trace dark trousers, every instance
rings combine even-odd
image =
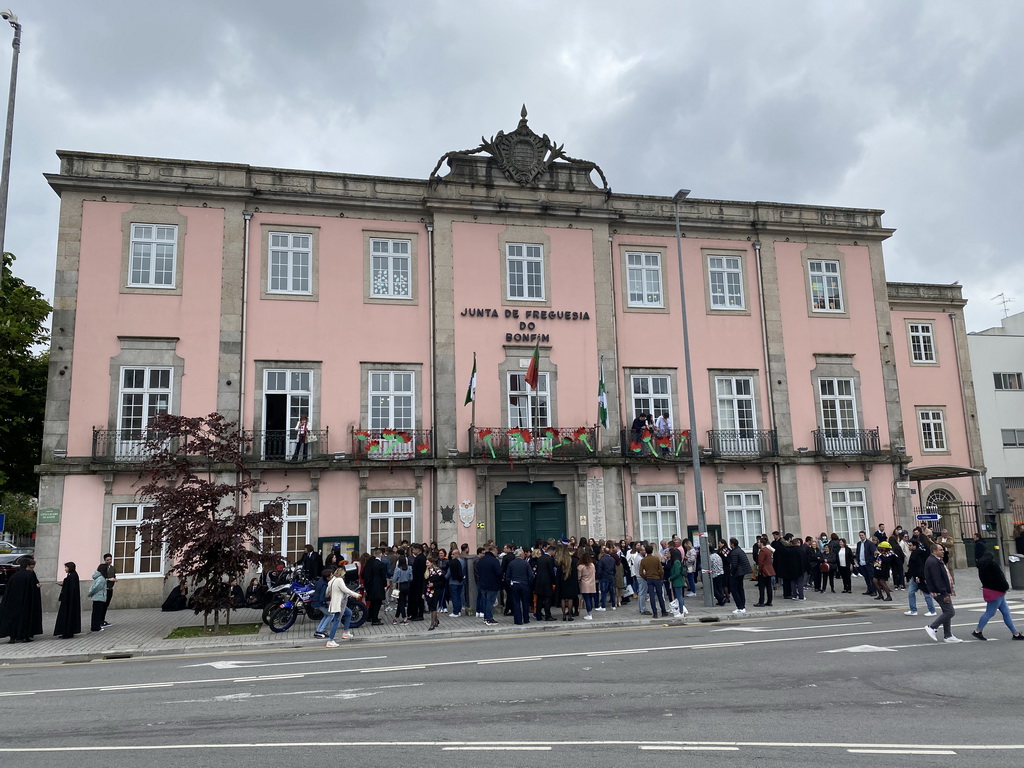
[[[724,588],[725,574],[713,577],[712,581],[714,596],[717,604],[722,605],[725,603],[726,599]]]
[[[647,579],[648,594],[651,605],[653,617],[658,617],[657,608],[655,602],[656,595],[663,617],[666,613],[666,609],[663,591],[663,579]]]
[[[783,599],[790,599],[793,595],[793,579],[787,577],[783,577]]]
[[[524,583],[518,583],[512,585],[508,592],[511,598],[512,616],[516,625],[529,623],[530,618],[531,592],[528,584]]]
[[[851,568],[839,566],[838,569],[842,582],[844,592],[852,592]]]
[[[744,575],[734,575],[730,577],[730,590],[732,598],[737,609],[745,609]]]
[[[383,603],[383,599],[367,599],[368,607],[368,617],[372,624],[380,621],[379,614]]]
[[[772,605],[773,591],[771,581],[772,576],[759,576],[757,580],[759,598],[758,602],[767,606]]]
[[[536,612],[535,617],[539,620],[542,618],[552,618],[551,610],[552,600],[552,595],[542,595],[538,594],[537,599]]]
[[[408,613],[410,619],[415,619],[422,620],[424,615],[423,586],[422,582],[415,586],[410,584]]]
[[[940,597],[936,597],[936,602],[940,609],[941,613],[930,625],[933,630],[937,630],[941,626],[943,630],[943,636],[947,638],[952,636],[952,630],[951,628],[952,620],[955,615],[955,610],[953,605],[951,596],[948,595]]]
[[[408,614],[409,592],[408,583],[399,586],[399,593],[395,615],[396,619],[408,618]]]
[[[867,594],[874,595],[876,591],[873,580],[874,576],[874,571],[873,566],[869,565],[860,566],[859,570],[860,574],[865,580],[867,587]]]
[[[92,631],[98,631],[101,629],[106,613],[106,605],[104,601],[92,601],[91,628]]]
[[[821,573],[821,584],[820,588],[822,592],[826,592],[826,588],[830,588],[833,593],[835,591],[834,586],[836,567],[834,564],[829,564],[829,571]]]

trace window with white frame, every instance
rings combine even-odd
[[[856,540],[856,533],[862,530],[868,530],[868,516],[865,489],[834,489],[829,491],[829,517],[831,530],[852,545]]]
[[[663,307],[661,254],[657,252],[626,252],[627,266],[628,302],[629,307]]]
[[[178,230],[176,225],[166,225],[133,223],[131,227],[130,262],[128,285],[132,287],[164,288],[171,289],[175,288],[177,239]]]
[[[551,426],[549,380],[548,373],[538,372],[537,389],[533,390],[526,384],[525,373],[510,372],[508,376],[508,427],[533,429]]]
[[[671,421],[672,417],[671,381],[669,376],[651,375],[636,375],[631,377],[633,419],[642,413],[651,414],[655,418],[662,413],[668,413]]]
[[[544,301],[544,277],[543,246],[539,244],[510,243],[506,245],[507,299],[530,300]]]
[[[267,291],[272,293],[312,294],[312,234],[305,233],[270,232],[268,280]]]
[[[411,241],[398,239],[370,238],[371,256],[371,297],[405,299],[412,298],[411,287]]]
[[[711,309],[728,310],[741,310],[745,308],[745,303],[742,284],[741,259],[737,256],[708,255],[708,275],[711,304]]]
[[[414,384],[414,373],[410,371],[369,371],[369,429],[374,430],[390,429],[407,430],[415,429]]]
[[[1001,429],[1002,445],[1005,448],[1024,448],[1024,429]]]
[[[120,373],[120,388],[118,402],[118,416],[117,453],[119,457],[127,457],[138,454],[141,449],[140,444],[148,439],[147,430],[150,422],[157,414],[169,412],[172,396],[172,369],[163,367],[122,367]]]
[[[642,540],[653,542],[658,542],[664,539],[669,539],[680,531],[679,518],[678,493],[652,493],[639,495],[640,531]]]
[[[277,552],[288,562],[294,564],[299,562],[304,552],[305,545],[310,542],[310,502],[305,500],[289,500],[283,505],[282,514],[282,526],[279,536],[263,536],[263,546],[264,552]],[[265,507],[272,502],[262,502],[261,507]]]
[[[765,532],[763,500],[763,494],[759,491],[737,491],[725,493],[725,501],[728,536],[737,538],[742,548],[750,550],[757,538]]]
[[[380,541],[386,541],[392,546],[404,540],[412,540],[414,509],[414,498],[382,498],[368,500],[368,540],[375,547]]]
[[[816,312],[844,312],[840,272],[840,265],[839,261],[821,260],[810,260],[808,264],[812,309]]]
[[[850,432],[856,431],[858,427],[856,407],[855,387],[853,379],[839,378],[819,378],[819,388],[822,422],[822,427],[826,432],[826,436],[841,437]]]
[[[156,515],[154,507],[137,504],[113,505],[111,532],[111,547],[110,551],[113,556],[113,564],[119,578],[129,576],[163,575],[163,548],[160,542],[154,539],[148,530],[140,530],[139,523]]]
[[[909,323],[909,334],[912,359],[913,363],[936,363],[936,358],[932,323]]]
[[[944,425],[944,415],[941,410],[923,409],[918,411],[923,451],[947,451],[947,446]]]
[[[1000,390],[1019,391],[1024,389],[1024,376],[1021,372],[1009,373],[998,373],[993,373],[995,389]]]

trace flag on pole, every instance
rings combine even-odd
[[[599,379],[598,402],[598,424],[607,430],[608,424],[608,420],[607,401],[605,384],[603,376],[603,359],[602,362]]]
[[[475,395],[477,376],[477,371],[476,356],[474,351],[474,362],[472,372],[467,391],[464,405],[468,405],[475,401]]]
[[[534,391],[538,390],[539,374],[539,339],[538,338],[524,381]]]

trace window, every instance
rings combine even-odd
[[[708,271],[711,305],[711,309],[736,310],[745,308],[742,284],[741,259],[737,256],[708,255]]]
[[[831,530],[847,541],[852,547],[857,540],[856,533],[862,530],[870,530],[867,523],[868,519],[865,491],[861,489],[835,489],[829,491],[830,503],[829,513],[831,520]]]
[[[671,384],[668,376],[632,376],[631,380],[632,386],[632,399],[633,419],[642,413],[652,414],[655,418],[665,411],[672,420],[671,393]]]
[[[543,248],[540,244],[508,243],[506,247],[507,285],[507,299],[534,300],[544,300],[544,281]]]
[[[808,264],[813,312],[844,312],[840,276],[840,265],[838,261],[820,260],[810,260]]]
[[[909,330],[912,363],[935,363],[936,359],[932,326],[930,323],[910,323]]]
[[[411,298],[411,259],[410,254],[411,240],[371,238],[370,242],[371,254],[371,285],[370,296],[376,298]]]
[[[280,535],[276,536],[263,536],[263,544],[264,552],[279,552],[286,561],[293,564],[299,562],[304,551],[305,544],[309,543],[310,501],[289,501],[285,503],[282,513],[283,520]],[[263,507],[272,502],[262,502]]]
[[[311,419],[312,382],[313,371],[304,369],[266,369],[264,373],[263,415],[264,427],[262,457],[266,460],[283,460],[293,456],[298,437],[297,428],[302,418]],[[310,429],[317,429],[317,425],[310,425]]]
[[[1003,448],[1024,448],[1024,429],[1001,429],[1002,441]]]
[[[155,516],[154,507],[133,504],[113,506],[111,541],[111,552],[113,556],[113,564],[119,578],[123,576],[163,575],[163,555],[161,543],[153,539],[150,533],[139,531],[138,524]]]
[[[285,293],[312,294],[311,270],[312,260],[312,234],[302,233],[270,232],[268,293]]]
[[[403,540],[412,540],[413,528],[414,498],[394,498],[390,499],[368,499],[368,540],[375,545],[382,541],[387,541],[390,545],[394,545]]]
[[[657,494],[639,494],[640,528],[641,540],[657,543],[663,539],[668,539],[679,532],[679,518],[678,497],[677,493],[661,493]]]
[[[177,240],[178,236],[177,225],[136,224],[132,223],[131,229],[129,286],[173,289],[175,285]]]
[[[147,429],[150,422],[156,414],[169,412],[172,395],[172,369],[160,367],[123,367],[121,371],[118,420],[117,457],[122,458],[141,457],[144,443],[148,438]]]
[[[756,452],[758,448],[753,393],[753,379],[749,377],[716,377],[715,382],[717,397],[718,427],[720,431],[732,434],[722,434],[718,435],[719,448],[723,453]]]
[[[508,384],[508,399],[509,427],[530,429],[551,426],[549,403],[550,398],[548,373],[539,372],[537,390],[530,390],[525,381],[525,373],[509,373]]]
[[[762,492],[758,491],[746,491],[744,492],[725,492],[725,501],[728,535],[737,538],[743,548],[749,550],[753,545],[757,537],[765,533],[763,502]]]
[[[1019,391],[1024,389],[1024,376],[1018,372],[1016,373],[994,373],[995,390],[1008,390]]]
[[[661,254],[656,252],[652,253],[642,252],[627,252],[628,305],[632,307],[663,307]]]
[[[865,447],[862,435],[858,428],[856,401],[853,379],[839,378],[820,378],[819,389],[823,446],[826,453],[839,454],[861,453]]]
[[[947,447],[945,435],[943,414],[942,410],[918,410],[919,419],[922,441],[922,450],[927,451],[946,451]]]
[[[370,371],[369,376],[369,429],[374,430],[388,429],[407,430],[415,429],[414,395],[414,374],[410,371]]]

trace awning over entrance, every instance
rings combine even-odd
[[[909,480],[918,482],[976,476],[981,474],[981,470],[972,468],[952,465],[930,465],[928,466],[912,466],[908,468],[909,474]]]

